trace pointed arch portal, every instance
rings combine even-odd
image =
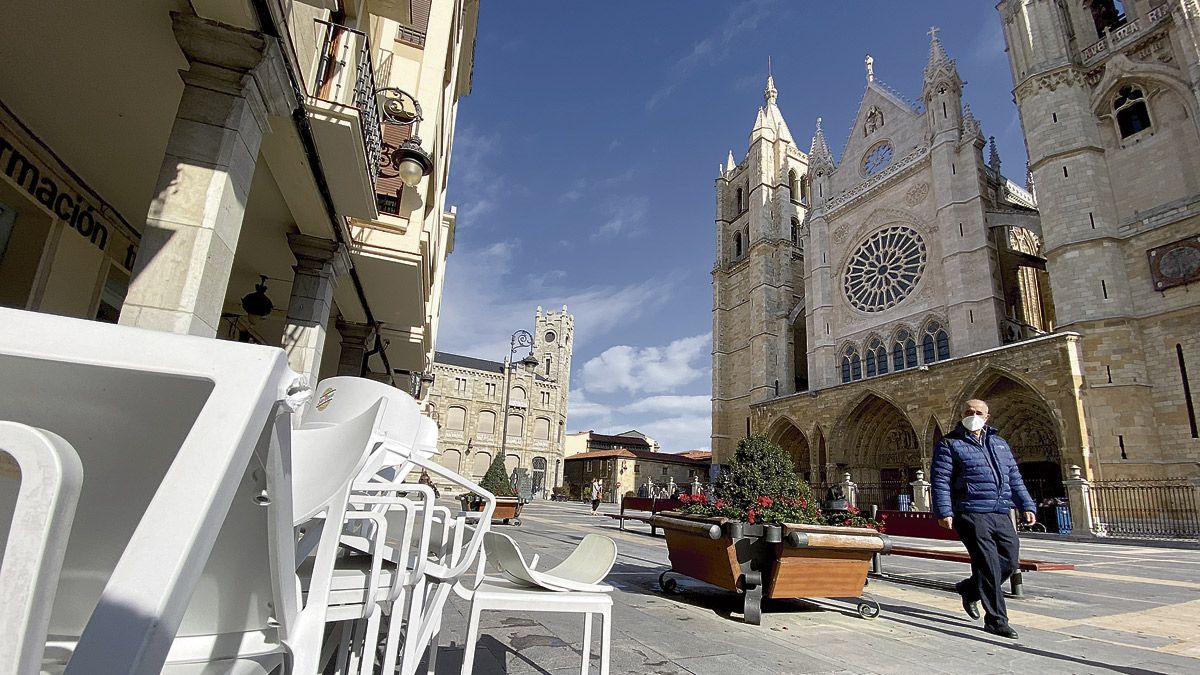
[[[851,411],[840,426],[845,430],[841,448],[843,460],[850,467],[855,480],[866,482],[899,482],[905,480],[910,468],[920,467],[920,457],[916,434],[912,425],[902,411],[889,401],[873,393],[865,396]]]
[[[790,420],[783,418],[773,424],[769,433],[769,438],[780,446],[791,456],[796,474],[807,481],[811,481],[812,475],[812,462],[808,440],[801,430],[794,425]]]
[[[1026,384],[1003,373],[995,372],[986,376],[970,398],[978,398],[987,402],[991,416],[990,424],[996,428],[1001,436],[1008,441],[1017,460],[1026,484],[1035,500],[1066,495],[1062,483],[1060,427],[1054,414],[1041,396]]]

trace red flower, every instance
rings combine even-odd
[[[756,514],[755,510],[751,507],[747,512],[747,522],[751,524],[755,523]]]
[[[717,499],[714,506],[719,509],[725,508],[726,504],[726,503],[724,499]]]
[[[768,508],[772,506],[774,502],[772,498],[768,496],[761,496],[757,499],[757,503],[764,508]]]

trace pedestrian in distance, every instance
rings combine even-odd
[[[1019,562],[1019,540],[1009,511],[1019,507],[1025,524],[1032,525],[1036,522],[1036,507],[1025,486],[1009,444],[987,422],[990,418],[988,404],[981,400],[966,401],[962,419],[951,432],[935,445],[932,460],[932,489],[933,509],[941,527],[955,530],[970,554],[972,575],[956,584],[965,612],[973,619],[979,619],[978,605],[983,604],[985,632],[1016,640],[1018,634],[1008,623],[1002,584],[1017,570]]]
[[[602,483],[599,478],[594,478],[592,482],[592,498],[591,505],[592,509],[591,513],[594,517],[599,515],[598,510],[601,501],[602,489]]]

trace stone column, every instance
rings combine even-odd
[[[297,261],[288,308],[283,338],[283,347],[288,353],[289,366],[296,372],[307,376],[310,384],[316,383],[331,310],[336,277],[349,269],[349,256],[344,246],[336,242],[300,234],[288,234],[288,243]]]
[[[843,474],[841,486],[842,491],[850,506],[857,506],[857,485],[851,481],[851,474],[847,472]]]
[[[1082,478],[1081,469],[1078,465],[1071,465],[1070,470],[1070,477],[1062,482],[1068,496],[1071,520],[1072,534],[1078,536],[1093,536],[1095,532],[1090,505],[1089,488],[1089,483],[1086,479]]]
[[[287,115],[297,105],[276,40],[267,36],[181,13],[172,13],[174,34],[191,67],[180,74],[185,86],[164,156],[119,323],[170,332],[215,337],[262,138],[269,130],[267,115]]]
[[[336,326],[341,338],[341,352],[336,375],[358,377],[362,376],[365,358],[373,343],[376,333],[375,328],[368,324],[355,323],[338,320]]]
[[[927,512],[931,511],[931,494],[930,489],[931,485],[928,481],[924,480],[925,472],[919,469],[916,473],[916,480],[911,482],[913,500],[911,507],[913,511],[922,512]]]

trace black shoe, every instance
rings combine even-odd
[[[1016,639],[1019,637],[1017,632],[1008,625],[1000,626],[985,625],[984,628],[985,632],[1010,639]]]
[[[960,595],[964,611],[971,619],[976,620],[980,619],[979,606],[979,602],[976,600],[971,600],[963,593],[961,589],[956,586],[956,590]]]

